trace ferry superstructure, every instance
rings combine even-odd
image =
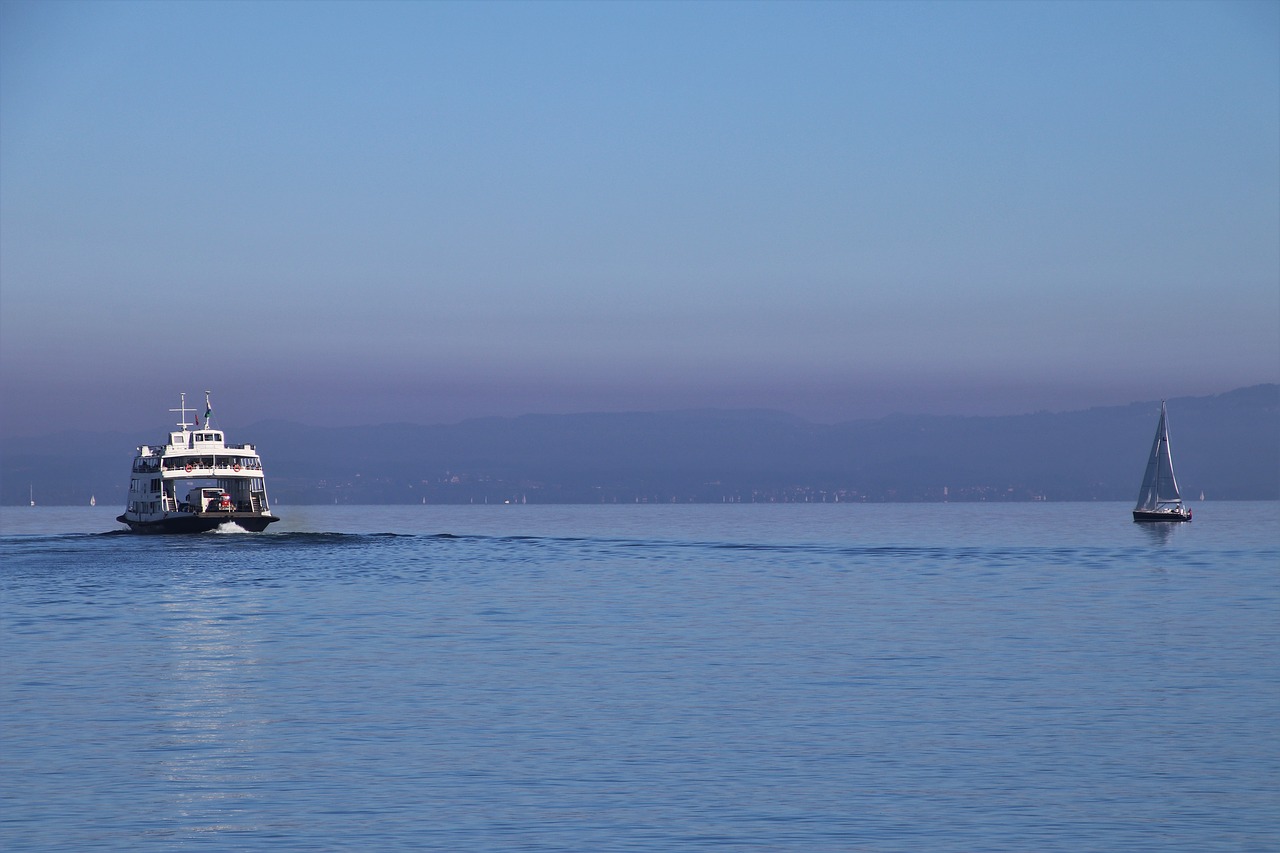
[[[270,512],[261,460],[253,444],[229,445],[222,430],[212,426],[212,408],[207,391],[204,426],[197,415],[193,423],[187,419],[198,410],[187,406],[182,392],[180,408],[169,410],[180,413],[178,429],[170,432],[167,444],[139,446],[133,461],[127,508],[117,519],[136,533],[199,533],[232,523],[247,531],[260,532],[279,519]]]

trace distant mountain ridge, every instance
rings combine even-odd
[[[231,441],[255,443],[264,455],[271,497],[279,505],[317,503],[499,503],[835,501],[1130,500],[1135,496],[1158,415],[1158,400],[1082,411],[994,417],[905,415],[827,425],[772,411],[722,410],[544,415],[476,419],[448,425],[387,424],[357,427],[322,427],[271,420],[228,429]],[[1173,454],[1185,497],[1280,500],[1280,386],[1268,383],[1213,396],[1169,399]],[[133,447],[163,440],[163,428],[153,435],[74,433],[15,440],[0,450],[0,504],[26,504],[29,483],[41,504],[123,503]]]

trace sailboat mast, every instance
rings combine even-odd
[[[1168,449],[1168,437],[1166,415],[1166,403],[1162,399],[1161,406],[1161,416],[1159,424],[1159,446],[1158,451],[1167,455]],[[1160,488],[1162,471],[1162,467],[1159,463],[1159,455],[1157,457],[1156,473],[1154,495],[1158,507],[1162,492]]]

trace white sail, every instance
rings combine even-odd
[[[1143,511],[1155,511],[1181,505],[1181,497],[1173,469],[1167,425],[1167,415],[1164,402],[1162,400],[1161,415],[1135,509]]]

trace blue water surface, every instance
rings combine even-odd
[[[213,533],[179,538],[113,534],[115,509],[3,508],[0,552],[3,664],[0,674],[0,843],[6,850],[434,850],[1177,851],[1280,850],[1280,503],[1204,503],[1190,525],[1134,525],[1124,504],[363,507],[279,507],[284,520],[264,534]]]

